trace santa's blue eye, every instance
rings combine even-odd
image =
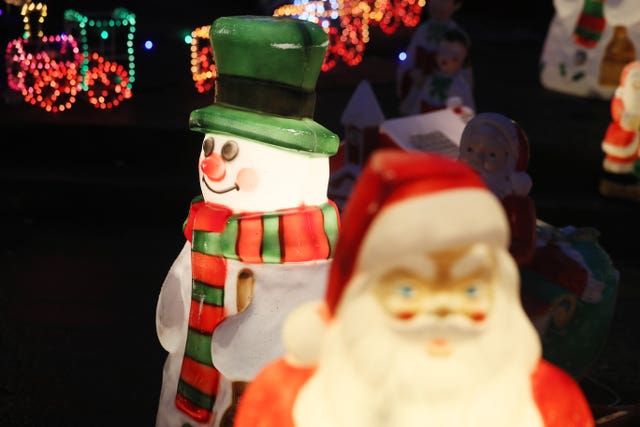
[[[476,297],[479,293],[478,288],[471,286],[466,289],[466,294],[471,297]]]
[[[397,290],[400,295],[401,296],[405,298],[410,298],[414,296],[415,294],[415,290],[413,286],[409,285],[400,285]]]

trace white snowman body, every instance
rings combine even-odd
[[[593,97],[607,100],[612,98],[616,88],[616,83],[602,83],[601,78],[602,68],[607,48],[612,41],[616,27],[624,27],[629,40],[635,48],[636,58],[640,57],[640,9],[636,0],[605,0],[603,4],[603,17],[606,22],[599,40],[591,47],[582,46],[574,41],[574,32],[580,18],[585,0],[554,0],[555,13],[550,24],[544,43],[540,60],[541,71],[540,76],[542,85],[547,89],[582,97]]]
[[[231,382],[249,382],[264,365],[283,354],[281,331],[283,322],[291,310],[305,302],[322,298],[325,291],[329,263],[329,259],[271,264],[265,263],[246,263],[239,260],[227,259],[224,292],[225,320],[216,327],[211,342],[211,353],[216,368],[220,373],[220,383],[213,410],[213,417],[205,424],[197,422],[176,407],[175,401],[187,336],[192,289],[191,244],[187,241],[170,269],[162,286],[157,306],[156,323],[159,340],[168,353],[163,372],[163,381],[156,423],[156,427],[219,426],[224,412],[232,400]],[[303,206],[317,206],[327,203],[327,188],[329,176],[329,161],[327,156],[276,147],[265,143],[227,134],[206,133],[198,164],[200,185],[204,201],[229,208],[233,214],[266,212]],[[248,268],[252,272],[254,281],[252,298],[245,310],[238,311],[237,277],[240,271]]]

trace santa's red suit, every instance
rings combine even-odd
[[[283,427],[355,425],[394,426],[399,425],[478,426],[491,425],[565,427],[593,427],[594,421],[588,403],[575,380],[561,370],[542,359],[539,338],[520,306],[517,267],[508,253],[509,227],[500,203],[474,171],[461,162],[426,153],[394,150],[379,150],[372,155],[355,187],[342,219],[342,230],[337,244],[324,302],[299,307],[286,322],[283,334],[287,355],[266,366],[248,387],[240,401],[234,427]],[[433,254],[449,253],[460,248],[482,249],[491,268],[492,304],[471,334],[453,337],[454,332],[439,332],[456,348],[449,356],[435,355],[423,349],[424,339],[434,336],[414,327],[421,323],[390,321],[376,301],[376,280],[392,272],[424,268],[425,258]]]
[[[236,416],[234,427],[297,427],[292,418],[293,408],[299,390],[314,373],[314,368],[294,367],[284,359],[279,359],[266,367],[256,378],[242,397],[239,410]],[[542,359],[531,376],[534,397],[546,427],[582,427],[595,425],[590,409],[581,390],[573,379],[563,371]]]

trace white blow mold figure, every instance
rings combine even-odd
[[[622,70],[626,64],[640,57],[640,8],[636,0],[554,0],[555,14],[551,21],[541,55],[541,84],[548,89],[577,96],[611,99],[615,91]]]
[[[498,199],[489,191],[478,174],[462,162],[434,154],[382,148],[373,153],[366,164],[342,216],[343,223],[330,270],[326,298],[298,307],[286,320],[283,330],[286,355],[267,365],[248,386],[238,406],[234,427],[399,427],[427,426],[450,427],[594,427],[594,421],[588,403],[577,382],[557,367],[542,358],[540,340],[520,304],[520,286],[517,266],[508,252],[509,230],[506,216]]]
[[[284,353],[280,332],[285,317],[298,305],[322,297],[339,223],[337,206],[328,199],[329,157],[338,150],[338,136],[314,121],[315,84],[328,43],[326,34],[319,26],[290,18],[242,16],[218,18],[211,26],[211,37],[218,73],[215,104],[191,112],[190,128],[205,134],[197,168],[202,195],[193,199],[183,228],[187,242],[171,267],[160,292],[156,316],[157,334],[163,347],[169,353],[164,367],[162,388],[156,422],[156,427],[213,426],[232,427],[237,402],[246,386],[263,366]],[[268,62],[271,67],[255,67]]]

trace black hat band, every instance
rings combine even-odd
[[[277,84],[273,82],[229,75],[217,75],[215,85],[215,103],[221,103],[279,116],[302,118],[313,118],[316,96],[315,91],[304,91],[296,87]]]

